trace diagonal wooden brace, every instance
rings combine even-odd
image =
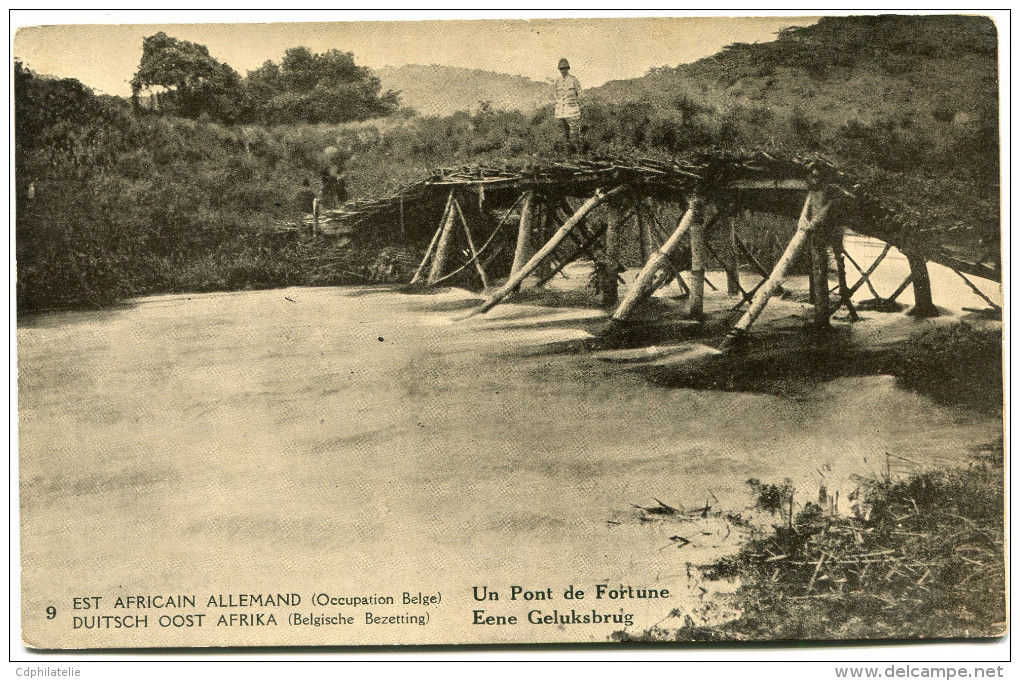
[[[556,266],[552,271],[537,282],[536,287],[546,283],[570,264],[577,260],[583,253],[591,254],[590,246],[600,238],[607,228],[602,228],[595,233],[589,234],[586,240],[578,242],[578,248],[571,254]]]
[[[513,263],[511,269],[511,275],[519,271],[525,262],[531,241],[531,236],[533,216],[533,204],[534,194],[533,190],[529,190],[524,193],[522,198],[524,202],[522,207],[517,240]]]
[[[488,279],[485,271],[479,259],[479,252],[476,248],[474,242],[468,223],[458,203],[455,200],[454,206],[459,217],[465,232],[471,254],[471,260],[475,265],[480,277],[484,291],[488,289]]]
[[[650,256],[644,267],[632,286],[626,297],[613,314],[613,321],[625,321],[637,306],[653,292],[658,272],[664,267],[671,266],[670,257],[679,246],[683,238],[690,230],[693,223],[702,220],[703,208],[703,200],[698,197],[692,197],[687,210],[673,233],[663,246]]]
[[[550,255],[576,226],[582,221],[589,212],[609,199],[624,189],[624,185],[620,185],[604,193],[600,190],[596,190],[595,194],[583,204],[567,222],[563,224],[544,246],[515,274],[483,304],[471,312],[468,316],[487,312],[497,305],[517,288],[520,283]]]
[[[451,208],[451,204],[453,197],[452,190],[449,195],[440,221],[440,225],[431,241],[421,262],[409,284],[416,284],[422,277],[425,271],[426,266],[432,257],[435,248],[446,226],[447,217]]]
[[[427,282],[431,285],[436,283],[441,277],[446,266],[453,240],[453,227],[456,217],[456,212],[452,206],[457,202],[454,194],[454,190],[451,190],[449,200],[450,208],[446,214],[446,219],[436,247],[436,251],[433,258]]]
[[[791,264],[806,242],[811,232],[823,222],[832,204],[823,191],[814,191],[808,193],[798,224],[798,228],[780,259],[766,281],[766,284],[760,287],[754,297],[749,308],[729,333],[733,338],[743,336],[763,311],[772,295],[779,289]]]
[[[850,295],[853,295],[862,285],[866,283],[874,296],[877,298],[881,297],[873,286],[870,281],[870,277],[887,255],[893,246],[887,243],[881,253],[876,258],[867,270],[863,271],[844,249],[844,253],[854,266],[862,275],[861,279],[852,286],[849,290]]]

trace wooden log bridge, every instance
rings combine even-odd
[[[622,190],[624,186],[619,186],[605,193],[598,189],[556,232],[542,248],[508,280],[504,286],[496,292],[484,303],[475,310],[475,314],[487,312],[517,289],[526,277],[538,267],[581,222],[590,211]]]
[[[632,286],[629,293],[613,314],[613,319],[617,321],[626,320],[637,305],[653,293],[656,287],[656,279],[662,269],[671,269],[678,275],[677,268],[672,262],[673,255],[678,249],[684,237],[691,229],[692,224],[701,222],[703,218],[703,200],[695,194],[689,200],[688,208],[681,219],[676,229],[660,249],[651,255]],[[703,295],[703,287],[698,295]],[[692,243],[696,238],[692,235]]]
[[[993,307],[998,307],[973,286],[966,274],[1001,282],[1000,262],[987,263],[987,230],[968,247],[967,231],[958,225],[910,230],[881,199],[864,193],[847,175],[818,155],[781,158],[762,152],[728,152],[714,151],[666,161],[645,158],[593,159],[443,169],[387,198],[370,201],[354,201],[335,211],[323,211],[315,218],[327,223],[422,244],[423,258],[409,282],[415,286],[435,286],[450,282],[482,290],[486,297],[469,315],[483,314],[518,293],[526,285],[541,286],[578,259],[590,259],[601,305],[610,308],[615,323],[626,323],[655,291],[675,280],[687,303],[684,315],[697,321],[703,318],[704,286],[715,287],[704,275],[711,262],[726,272],[727,294],[740,298],[733,310],[749,305],[732,328],[731,339],[744,337],[783,283],[798,254],[807,246],[813,264],[810,277],[815,327],[826,327],[835,308],[846,307],[851,321],[859,319],[850,297],[864,284],[878,297],[870,278],[893,246],[906,254],[911,274],[891,296],[892,301],[908,286],[913,285],[916,316],[936,315],[926,264],[933,261],[953,269]],[[772,213],[798,221],[792,238],[773,268],[764,266],[745,241],[755,242],[756,234],[738,235],[738,216],[747,210]],[[867,268],[848,258],[860,277],[852,286],[847,283],[842,242],[845,229],[886,242],[884,250]],[[640,264],[642,268],[621,302],[616,298],[621,271]],[[838,305],[833,309],[829,295],[829,249],[837,265]],[[748,291],[741,286],[740,268],[759,274],[761,280]],[[665,220],[677,220],[674,230],[664,229]],[[729,231],[714,234],[721,225]]]

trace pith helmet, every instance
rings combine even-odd
[[[558,69],[562,69],[564,68],[569,69],[570,67],[568,60],[565,58],[561,58],[558,63]]]

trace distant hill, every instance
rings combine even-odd
[[[487,71],[435,65],[407,65],[399,67],[388,67],[376,70],[376,75],[381,79],[383,91],[390,89],[400,91],[402,104],[415,110],[424,115],[446,115],[459,111],[477,112],[482,102],[489,102],[494,109],[500,109],[529,111],[552,102],[551,85],[523,77]]]

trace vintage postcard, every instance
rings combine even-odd
[[[920,640],[994,638],[1007,635],[1000,96],[1001,17],[944,13],[888,15],[637,17],[245,23],[23,25],[13,38],[18,468],[21,644],[31,650],[230,647]]]

